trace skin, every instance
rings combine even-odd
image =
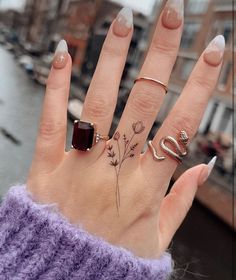
[[[102,237],[112,244],[123,246],[138,256],[148,258],[155,258],[160,256],[167,248],[174,234],[182,222],[191,205],[198,186],[202,184],[208,175],[208,169],[205,164],[201,164],[186,171],[175,183],[170,193],[165,196],[171,177],[177,166],[177,162],[167,155],[164,161],[157,162],[153,160],[152,155],[148,149],[143,155],[142,150],[150,130],[163,101],[165,96],[164,89],[157,84],[144,81],[135,83],[132,89],[117,130],[121,135],[125,134],[129,140],[132,136],[132,125],[140,120],[145,128],[141,133],[135,135],[135,143],[139,143],[133,151],[134,156],[124,161],[119,173],[120,207],[117,216],[116,197],[116,175],[114,167],[108,163],[112,160],[108,155],[107,146],[113,145],[115,154],[119,152],[114,137],[107,142],[99,141],[89,153],[76,150],[65,151],[67,115],[67,104],[70,84],[71,66],[71,59],[69,54],[65,54],[64,65],[53,65],[48,79],[34,156],[27,180],[27,188],[33,195],[35,200],[42,203],[57,203],[59,209],[68,219],[72,223],[81,225],[91,233]],[[98,124],[98,133],[106,135],[109,131],[116,103],[119,85],[132,33],[132,28],[113,27],[117,23],[115,19],[110,28],[102,50],[96,70],[88,91],[84,104],[81,120]],[[159,142],[162,137],[170,135],[176,138],[182,128],[187,131],[190,141],[196,132],[209,99],[217,81],[222,62],[219,58],[219,53],[214,54],[208,51],[208,55],[203,53],[199,59],[180,97],[153,139],[153,143],[159,155],[163,153],[159,146]],[[150,48],[138,77],[147,76],[158,79],[167,84],[177,55],[183,24],[183,20],[179,23],[179,17],[172,16],[165,10],[161,15],[156,28]],[[171,20],[171,24],[167,24],[168,19],[164,17],[166,13]],[[174,17],[178,21],[174,24]]]

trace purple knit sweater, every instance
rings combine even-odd
[[[108,243],[103,239],[94,235],[90,234],[80,227],[70,224],[57,210],[56,205],[45,205],[34,202],[31,195],[26,190],[25,184],[11,187],[0,206],[0,280],[19,280],[48,279],[52,280],[61,279],[99,279],[104,280],[127,279],[131,280],[148,279],[152,279],[161,280],[168,279],[172,270],[171,257],[167,252],[160,259],[146,259],[138,257],[122,247],[117,247]]]

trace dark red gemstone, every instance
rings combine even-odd
[[[85,151],[91,148],[93,144],[94,134],[94,126],[89,123],[81,121],[75,121],[74,123],[74,127],[72,141],[72,146],[76,149],[80,150]]]

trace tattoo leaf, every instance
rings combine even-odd
[[[119,164],[118,160],[113,160],[115,161],[110,161],[110,165],[115,167]]]
[[[118,141],[120,137],[120,133],[118,131],[114,134],[113,138],[114,140]]]
[[[107,149],[111,151],[113,147],[112,145],[108,145],[107,148]]]
[[[130,147],[130,150],[134,151],[133,150],[138,146],[138,143],[135,144]]]
[[[112,152],[108,152],[108,157],[112,157],[111,158],[115,157],[115,155],[116,155],[114,151],[110,151]]]

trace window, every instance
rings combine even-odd
[[[194,14],[202,14],[206,12],[209,4],[209,1],[207,0],[190,0],[188,1],[187,10],[188,12]]]
[[[232,62],[227,62],[229,63],[226,63],[223,67],[220,77],[219,82],[219,87],[222,91],[224,89],[227,83],[229,76],[229,75],[231,71],[232,66]]]
[[[65,1],[61,0],[60,1],[60,9],[61,13],[66,13],[68,9],[69,4],[69,0],[63,0]]]
[[[236,96],[236,79],[234,75],[232,76],[233,82],[233,88],[234,86],[233,91]]]
[[[200,23],[194,22],[188,22],[190,23],[186,23],[184,27],[181,43],[181,47],[185,49],[187,48],[191,48],[194,42],[194,40],[196,37],[196,35],[200,28]]]
[[[188,58],[184,58],[182,64],[180,72],[180,78],[184,80],[188,80],[187,79],[189,76],[193,68],[195,63],[194,64],[194,60]]]
[[[220,131],[224,132],[228,124],[231,120],[231,116],[233,113],[233,112],[232,108],[228,108],[226,107],[223,114],[219,127],[219,131]]]
[[[232,31],[232,21],[230,20],[219,20],[219,19],[215,21],[212,30],[211,37],[218,34],[222,34],[225,38],[226,43],[230,42],[231,41]]]
[[[230,41],[230,37],[232,32],[232,22],[228,20],[226,21],[224,21],[223,24],[223,32],[222,32],[226,42]]]

